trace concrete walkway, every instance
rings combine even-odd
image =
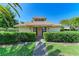
[[[46,54],[46,45],[44,39],[39,40],[41,41],[36,42],[35,48],[33,54],[33,56],[45,56]]]

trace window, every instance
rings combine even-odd
[[[36,32],[37,30],[37,28],[35,26],[33,29],[33,32]]]
[[[43,27],[42,30],[44,32],[46,32],[46,27]]]

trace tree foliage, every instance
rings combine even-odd
[[[74,28],[79,27],[79,17],[74,17],[68,20],[62,20],[61,19],[60,24],[65,25],[71,26],[70,27],[70,29],[76,29]]]
[[[10,13],[10,18],[5,15],[3,16],[3,14],[0,13],[0,27],[8,28],[7,27],[13,27],[17,23],[15,17],[16,16],[15,13],[11,11],[11,7],[10,6],[6,6],[5,9],[8,10],[9,13]],[[11,18],[11,19],[10,19]]]
[[[79,17],[75,17],[71,19],[71,25],[74,26],[79,26]]]
[[[9,6],[6,7],[2,5],[0,5],[0,27],[7,27],[5,28],[10,27],[14,27],[12,26],[16,24],[15,15],[16,17],[15,12],[20,18],[20,15],[17,9],[18,7],[21,11],[22,9],[22,7],[17,3],[9,3],[5,4]],[[14,10],[11,10],[12,9]]]
[[[66,20],[62,20],[61,19],[60,24],[65,25],[70,25],[70,20],[68,20],[64,19]]]

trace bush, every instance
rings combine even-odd
[[[79,42],[79,32],[77,31],[66,31],[64,32],[58,32],[48,33],[44,33],[44,39],[49,42]]]
[[[16,33],[11,32],[7,33],[9,32],[0,32],[0,42],[1,44],[6,43],[15,43],[16,41]]]
[[[20,32],[22,33],[17,33],[17,41],[26,42],[34,42],[36,40],[36,36],[35,33],[28,33]]]
[[[35,40],[35,33],[26,33],[14,32],[0,32],[0,42],[1,44],[6,43],[10,43],[23,42],[34,42]]]

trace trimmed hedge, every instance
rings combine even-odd
[[[15,37],[16,39],[16,36],[15,34],[17,33],[13,33],[9,32],[11,33],[5,32],[0,32],[0,42],[1,44],[6,43],[15,43],[16,41]]]
[[[34,42],[36,39],[36,34],[34,33],[30,33],[32,32],[27,33],[21,32],[22,33],[17,33],[17,38],[16,36],[17,40],[17,41],[26,42]]]
[[[79,32],[77,31],[67,31],[63,32],[56,32],[50,33],[48,32],[44,33],[44,39],[49,42],[79,42]]]
[[[33,42],[37,39],[35,39],[36,35],[35,33],[28,33],[16,32],[0,32],[0,43],[2,44],[9,43],[7,44],[11,43],[22,42]]]

